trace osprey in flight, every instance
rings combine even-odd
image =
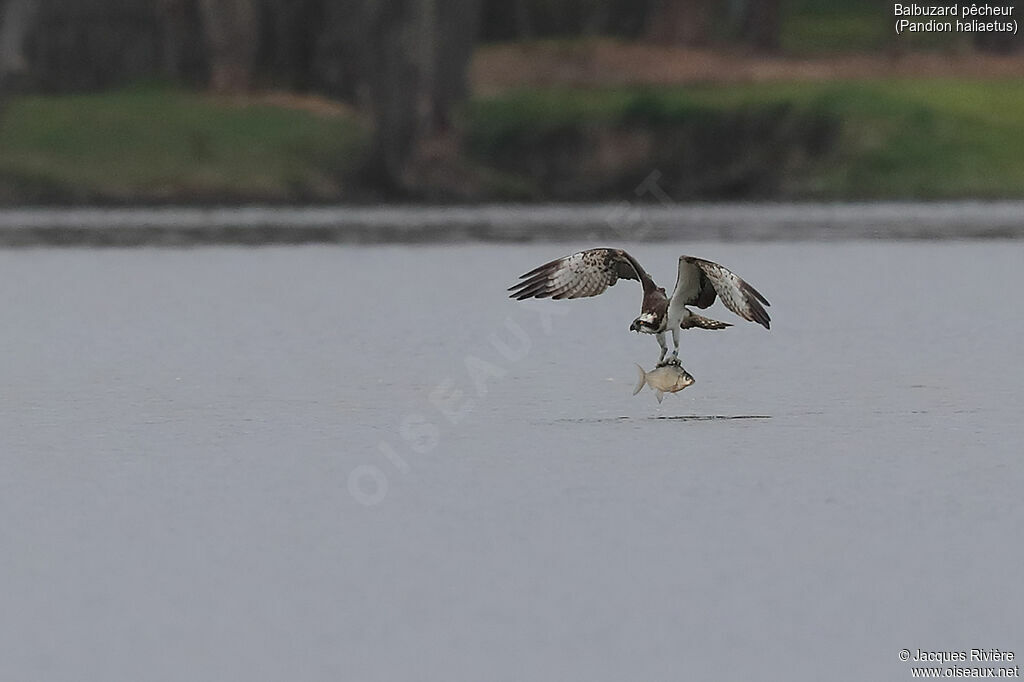
[[[630,324],[630,330],[655,335],[661,348],[659,364],[663,363],[667,350],[665,331],[671,332],[674,348],[670,362],[678,364],[679,330],[693,327],[716,330],[732,325],[704,317],[691,311],[687,306],[692,305],[702,309],[709,307],[719,295],[727,308],[746,320],[756,322],[769,330],[770,318],[764,307],[771,305],[756,289],[725,267],[713,262],[685,255],[679,258],[677,283],[670,298],[664,288],[657,287],[653,280],[634,257],[622,249],[598,248],[583,251],[550,262],[522,275],[521,281],[509,288],[511,298],[522,300],[529,298],[571,299],[596,296],[621,279],[639,280],[643,288],[642,313]]]

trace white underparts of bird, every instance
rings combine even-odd
[[[770,329],[770,317],[764,308],[771,305],[756,289],[727,268],[711,261],[685,255],[679,257],[676,285],[670,297],[652,279],[635,258],[622,249],[596,248],[579,252],[544,264],[522,275],[519,282],[509,288],[511,298],[522,300],[530,298],[571,299],[598,296],[622,278],[641,282],[643,293],[641,312],[628,328],[632,331],[655,335],[661,350],[658,362],[662,363],[668,350],[665,334],[671,333],[674,348],[671,358],[678,359],[679,330],[694,328],[719,331],[732,325],[699,315],[686,306],[708,309],[719,297],[728,309],[742,318]]]
[[[637,383],[633,391],[633,395],[638,394],[645,386],[650,386],[655,392],[658,402],[662,402],[664,393],[675,393],[693,384],[695,380],[687,371],[678,364],[671,364],[659,365],[649,372],[637,363],[638,376]]]

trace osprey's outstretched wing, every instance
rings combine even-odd
[[[643,284],[645,292],[655,286],[650,277],[633,257],[621,249],[596,248],[579,252],[550,262],[522,275],[521,281],[509,288],[511,298],[522,300],[529,298],[569,299],[596,296],[615,284],[618,279],[638,280]]]
[[[694,305],[702,309],[710,306],[715,300],[717,294],[728,309],[746,320],[756,322],[766,328],[770,328],[770,318],[763,306],[770,306],[769,302],[753,287],[728,269],[716,263],[702,259],[684,255],[680,257],[677,283],[671,299],[671,306],[684,305]]]

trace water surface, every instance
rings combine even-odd
[[[0,354],[0,534],[6,547],[0,570],[0,678],[49,680],[403,680],[901,679],[911,675],[898,650],[997,647],[1024,655],[1021,484],[1021,350],[1024,242],[673,243],[630,247],[662,286],[671,286],[679,253],[701,255],[731,266],[771,299],[772,331],[739,321],[717,304],[708,313],[740,324],[723,332],[684,331],[682,360],[697,382],[659,405],[648,389],[633,398],[634,362],[652,366],[658,344],[627,331],[641,300],[637,283],[621,282],[602,297],[580,301],[516,303],[502,293],[518,274],[588,242],[571,244],[0,251]]]

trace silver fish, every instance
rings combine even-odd
[[[677,364],[664,364],[656,367],[649,372],[644,370],[640,365],[636,365],[638,372],[638,380],[632,395],[639,393],[646,384],[654,390],[659,403],[661,403],[665,392],[674,393],[680,391],[694,383],[695,379],[683,368]]]

